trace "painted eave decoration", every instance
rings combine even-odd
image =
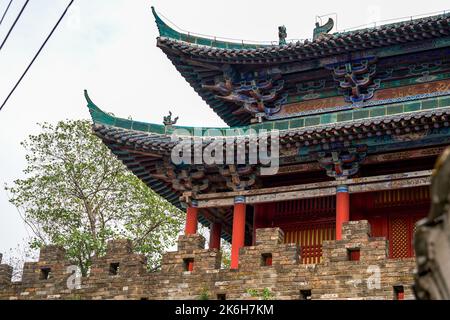
[[[168,25],[152,6],[152,10],[159,32],[157,45],[168,57],[180,73],[207,104],[231,127],[246,125],[251,123],[269,121],[278,116],[285,105],[291,103],[292,95],[296,94],[286,79],[299,78],[306,72],[314,72],[319,69],[328,69],[330,81],[336,80],[336,95],[342,94],[348,103],[363,103],[372,98],[374,93],[380,86],[379,74],[386,74],[385,70],[378,70],[374,63],[364,70],[366,74],[350,82],[340,79],[340,68],[351,68],[358,75],[358,62],[367,60],[370,64],[378,59],[414,52],[446,47],[450,46],[450,14],[443,14],[370,28],[347,32],[328,33],[333,26],[332,20],[321,26],[316,26],[314,40],[290,42],[281,41],[270,44],[259,44],[240,42],[229,42],[178,31]],[[313,83],[307,86],[313,88],[320,84]]]

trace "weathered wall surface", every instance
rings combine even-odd
[[[198,299],[202,296],[211,299],[223,298],[230,299],[261,299],[264,288],[273,299],[302,299],[309,295],[313,299],[395,299],[394,287],[404,289],[404,299],[413,299],[412,287],[415,262],[412,258],[397,260],[387,259],[387,241],[383,238],[369,238],[370,226],[366,220],[347,222],[343,228],[343,239],[339,241],[328,241],[323,244],[323,262],[315,265],[305,265],[300,263],[299,248],[296,244],[283,244],[283,231],[278,228],[258,229],[256,233],[256,246],[241,248],[239,270],[220,269],[221,253],[217,250],[204,249],[205,240],[201,235],[179,236],[178,251],[166,253],[163,258],[161,271],[150,273],[145,270],[145,257],[132,253],[131,242],[123,240],[110,242],[105,256],[94,259],[89,276],[80,278],[82,282],[78,285],[61,248],[53,246],[42,248],[38,262],[25,263],[22,282],[11,282],[12,267],[0,263],[0,299]],[[193,271],[186,271],[187,265],[193,261]],[[272,265],[264,265],[268,257],[272,259]]]

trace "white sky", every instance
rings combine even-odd
[[[339,0],[306,1],[260,0],[256,1],[230,0],[225,1],[199,0],[183,1],[161,0],[76,0],[72,8],[8,103],[0,113],[0,252],[6,253],[27,237],[27,232],[14,207],[9,204],[3,185],[23,176],[22,170],[25,166],[24,153],[19,143],[30,134],[37,133],[36,123],[45,121],[53,123],[65,119],[85,119],[89,117],[82,91],[87,88],[92,99],[101,108],[118,116],[149,122],[160,123],[169,110],[180,117],[178,125],[203,126],[221,126],[225,125],[207,106],[175,69],[156,44],[157,30],[150,8],[151,4],[182,29],[194,32],[232,38],[264,41],[277,40],[278,26],[284,24],[287,28],[288,38],[311,38],[316,16],[333,12],[338,14],[338,28],[342,29],[361,25],[380,20],[434,12],[450,9],[450,3],[440,0],[414,1],[349,1]],[[69,0],[31,0],[0,54],[0,103],[4,99],[56,21]],[[6,33],[25,0],[15,0],[0,28],[0,40]],[[0,0],[1,15],[9,0]]]

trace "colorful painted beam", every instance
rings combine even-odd
[[[211,193],[197,196],[198,208],[219,207],[226,207],[233,206],[235,197],[239,196],[244,197],[245,203],[250,204],[264,203],[299,199],[303,199],[335,195],[337,186],[344,185],[348,186],[348,193],[355,193],[399,189],[430,185],[431,177],[431,170],[423,170],[414,172],[385,175],[361,178],[352,178],[339,181],[333,181],[281,187],[242,191],[238,192]]]

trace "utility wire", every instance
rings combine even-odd
[[[45,46],[48,41],[66,14],[68,10],[74,1],[75,0],[71,0],[57,22],[54,26],[49,34],[35,55],[21,76],[8,95],[0,107],[0,111],[2,109],[7,102],[26,74],[42,50]]]
[[[4,18],[6,15],[8,11],[13,0],[10,0],[10,1],[4,12],[0,21],[0,26],[2,22],[3,22]]]
[[[26,0],[26,1],[22,7],[21,11],[20,11],[12,25],[9,30],[5,38],[0,46],[0,50],[2,49],[4,45],[10,34],[14,28],[16,24],[23,12],[29,1],[30,0]]]

